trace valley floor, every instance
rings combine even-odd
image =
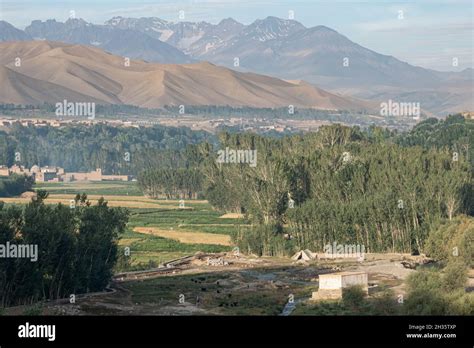
[[[266,315],[311,314],[311,308],[315,303],[310,300],[312,292],[318,289],[318,275],[338,271],[367,271],[369,276],[370,298],[375,298],[389,288],[395,296],[404,294],[404,279],[413,271],[405,268],[400,262],[412,258],[408,255],[398,254],[368,254],[363,262],[341,260],[298,262],[283,258],[236,256],[232,253],[221,253],[217,254],[199,254],[173,266],[138,272],[128,272],[116,275],[110,287],[113,291],[82,297],[78,296],[74,305],[64,301],[54,301],[41,307],[42,315]],[[21,314],[24,307],[15,307],[8,310],[6,314]],[[226,261],[219,265],[209,265],[208,259]],[[294,299],[294,305],[287,311],[290,297]]]
[[[39,188],[51,191],[48,203],[68,203],[76,193],[86,192],[93,203],[103,195],[111,206],[127,207],[131,213],[126,232],[119,241],[120,253],[129,247],[130,257],[127,264],[119,266],[107,292],[76,296],[76,302],[71,304],[68,299],[48,302],[30,306],[19,306],[5,309],[4,315],[19,315],[31,312],[42,315],[272,315],[301,315],[314,314],[316,303],[310,300],[313,291],[318,291],[318,275],[342,271],[363,271],[368,273],[369,291],[369,300],[378,298],[390,291],[394,304],[400,295],[405,296],[405,281],[408,275],[414,271],[404,266],[418,262],[420,257],[415,257],[408,254],[366,254],[363,262],[353,259],[294,261],[290,258],[262,257],[240,254],[232,244],[231,236],[235,230],[249,228],[248,222],[238,214],[222,214],[214,210],[206,201],[192,200],[186,201],[183,209],[177,200],[153,200],[139,195],[134,183],[119,184],[111,183],[90,184],[78,183],[73,185],[59,184],[44,185]],[[7,204],[27,204],[27,199],[13,198],[5,200]],[[470,274],[470,286],[474,286],[474,274]],[[326,315],[345,314],[330,310]]]

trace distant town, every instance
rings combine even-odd
[[[407,131],[427,116],[423,114],[421,117],[389,116],[382,116],[378,114],[367,114],[344,112],[303,109],[298,111],[298,114],[287,114],[281,109],[252,109],[243,111],[239,109],[223,110],[219,109],[212,112],[204,110],[190,110],[194,113],[186,113],[180,114],[171,112],[171,114],[142,115],[138,113],[122,113],[98,114],[93,120],[86,117],[58,117],[52,113],[45,110],[25,109],[3,110],[0,103],[0,130],[7,130],[16,125],[20,125],[24,127],[48,127],[63,128],[71,126],[83,126],[106,125],[115,127],[134,128],[144,128],[156,126],[174,127],[178,128],[185,127],[195,131],[204,131],[215,134],[223,131],[236,130],[262,134],[268,133],[285,134],[316,131],[322,126],[336,123],[364,128],[373,125],[384,127],[391,130]],[[466,119],[472,119],[474,115],[473,111],[465,111],[461,113]]]
[[[298,123],[308,123],[308,121],[303,122],[298,120],[273,120],[262,118],[253,118],[249,119],[240,117],[224,118],[218,118],[214,119],[192,115],[183,115],[178,118],[174,117],[147,119],[141,119],[132,117],[126,120],[105,118],[92,120],[85,118],[51,119],[52,118],[24,118],[0,117],[0,129],[11,127],[16,124],[26,127],[47,127],[47,126],[59,128],[75,125],[84,125],[88,126],[100,124],[105,124],[117,127],[130,127],[134,128],[151,127],[155,125],[159,125],[171,127],[187,127],[193,130],[204,130],[210,132],[215,132],[226,127],[240,127],[244,130],[258,132],[272,131],[281,132],[290,131],[302,128],[308,130],[311,128],[306,125],[302,127],[298,127]],[[313,128],[317,129],[321,124],[329,122],[313,121]]]
[[[29,169],[23,166],[15,164],[14,166],[8,167],[4,165],[0,165],[0,177],[7,177],[13,175],[22,175],[33,176],[35,183],[46,183],[63,182],[88,181],[98,182],[103,181],[130,181],[132,176],[126,175],[104,175],[100,168],[90,172],[66,172],[64,168],[52,166],[39,167],[38,165],[34,165]]]
[[[0,117],[0,127],[10,127],[16,124],[26,127],[30,126],[37,127],[44,127],[48,126],[53,127],[65,127],[69,125],[79,124],[84,125],[104,124],[106,123],[112,125],[126,127],[139,127],[139,125],[134,123],[130,121],[114,120],[107,120],[99,121],[84,119],[52,119],[30,118],[22,118],[18,119],[14,118],[6,118]]]
[[[333,123],[331,120],[313,119],[270,118],[260,117],[234,117],[224,118],[195,115],[181,115],[178,117],[161,117],[142,119],[132,116],[126,119],[98,118],[92,120],[85,118],[71,118],[65,119],[43,118],[23,118],[7,117],[0,115],[0,130],[6,130],[16,125],[20,125],[24,127],[50,127],[61,128],[80,125],[89,126],[102,124],[115,127],[134,128],[141,128],[152,127],[157,125],[176,128],[185,127],[195,131],[204,131],[215,134],[221,131],[232,129],[262,134],[269,132],[284,134],[299,132],[304,132],[317,131],[321,126]],[[343,124],[349,124],[363,127],[373,123],[381,124],[390,129],[408,129],[417,124],[412,119],[408,120],[406,124],[394,123],[384,120],[382,116],[354,115],[354,117],[343,120],[338,118],[335,122]],[[343,117],[334,113],[333,117]]]

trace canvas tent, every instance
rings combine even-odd
[[[308,261],[316,258],[316,254],[311,252],[310,250],[306,249],[307,250],[302,250],[298,252],[294,255],[292,257],[293,260],[299,260]]]

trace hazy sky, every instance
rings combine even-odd
[[[370,1],[306,0],[135,0],[72,0],[68,1],[46,0],[0,0],[0,18],[22,29],[34,19],[43,20],[53,18],[59,21],[64,21],[69,17],[70,11],[74,9],[76,17],[93,23],[100,24],[114,16],[133,17],[157,17],[172,21],[178,21],[179,10],[184,10],[186,21],[205,21],[216,23],[224,18],[231,17],[245,24],[270,16],[288,18],[289,11],[293,11],[295,19],[307,26],[325,25],[334,29],[359,44],[383,54],[392,55],[411,64],[439,70],[461,70],[467,67],[473,67],[474,35],[474,9],[472,0],[424,0],[396,1],[374,0]],[[459,67],[453,67],[452,62],[454,57],[458,57]]]

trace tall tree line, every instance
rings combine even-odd
[[[28,258],[8,257],[0,258],[0,306],[6,306],[33,303],[39,300],[63,298],[75,294],[103,290],[111,279],[113,267],[117,257],[117,242],[120,234],[124,231],[128,218],[128,212],[121,208],[109,208],[103,198],[93,207],[88,201],[85,195],[76,197],[74,208],[60,204],[56,205],[48,205],[43,202],[48,197],[44,191],[40,191],[35,199],[26,206],[6,206],[0,202],[0,245],[36,245],[38,249],[36,262]]]
[[[186,147],[191,144],[196,144],[205,141],[213,142],[212,137],[209,133],[201,131],[192,131],[187,128],[176,128],[159,126],[136,128],[117,127],[101,124],[91,126],[75,125],[56,128],[50,126],[38,127],[30,126],[26,127],[15,123],[7,132],[0,130],[0,164],[11,166],[16,163],[30,168],[34,165],[63,167],[67,171],[90,171],[100,167],[105,174],[114,174],[135,175],[146,169],[175,167],[184,165],[186,158]]]
[[[374,126],[364,130],[337,125],[321,127],[318,132],[279,138],[265,137],[254,134],[219,134],[219,145],[201,144],[195,147],[197,154],[192,173],[202,172],[202,189],[206,198],[218,210],[244,213],[252,223],[253,228],[237,232],[234,238],[243,251],[266,255],[281,255],[306,248],[321,252],[326,244],[338,243],[363,245],[367,251],[423,252],[429,231],[443,219],[451,220],[458,214],[473,214],[473,198],[472,165],[467,151],[457,151],[466,140],[465,149],[473,143],[472,122],[458,116],[453,116],[444,121],[427,120],[409,133],[399,135]],[[257,164],[254,168],[247,163],[217,163],[217,150],[227,148],[257,151]],[[449,133],[436,141],[432,139],[423,140],[426,135],[419,135],[420,130],[434,123]],[[160,191],[166,191],[167,179],[155,179]],[[177,171],[166,175],[180,177]]]
[[[202,180],[201,173],[198,169],[176,168],[178,169],[170,168],[168,169],[158,169],[146,170],[138,176],[138,185],[145,195],[154,198],[179,199],[197,199],[202,190]]]

